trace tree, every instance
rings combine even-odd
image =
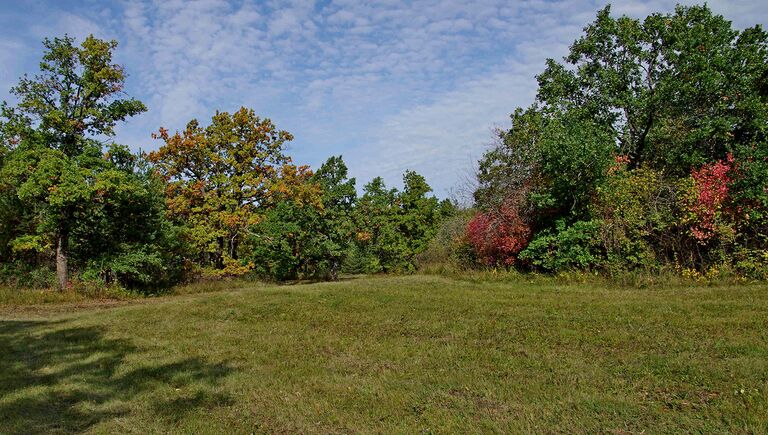
[[[298,200],[311,199],[313,189],[302,180],[311,173],[307,168],[297,168],[290,164],[290,158],[283,153],[286,142],[294,139],[290,133],[277,129],[271,120],[258,117],[253,110],[242,108],[235,113],[217,112],[212,118],[211,124],[203,129],[196,120],[190,121],[182,133],[171,134],[162,127],[156,136],[166,142],[159,150],[149,154],[149,158],[167,181],[166,195],[169,216],[186,227],[186,234],[198,263],[206,267],[213,267],[209,271],[215,274],[242,274],[252,267],[240,261],[242,243],[246,238],[250,227],[260,222],[266,210],[273,207],[287,195]]]
[[[654,13],[642,21],[624,16],[617,18],[611,16],[609,6],[599,11],[596,20],[585,28],[585,34],[573,44],[564,65],[548,59],[546,71],[539,75],[538,99],[545,111],[567,111],[577,108],[588,112],[588,119],[610,128],[619,153],[630,156],[630,169],[645,165],[679,175],[687,174],[693,166],[725,158],[727,153],[765,140],[768,112],[766,108],[766,78],[768,74],[768,35],[758,26],[738,32],[722,16],[714,15],[707,6],[678,6],[673,14]]]
[[[142,157],[133,154],[124,146],[112,145],[105,156],[104,169],[99,172],[94,184],[94,192],[88,205],[87,212],[78,218],[77,225],[72,229],[70,249],[73,257],[80,262],[84,275],[92,279],[97,279],[108,285],[114,283],[130,288],[155,291],[160,287],[171,285],[181,279],[183,246],[177,236],[178,228],[166,218],[164,183]]]
[[[497,132],[496,142],[492,148],[487,151],[479,162],[476,174],[478,185],[473,195],[474,201],[478,207],[485,210],[498,209],[505,203],[512,192],[516,192],[531,187],[539,170],[538,153],[538,146],[545,119],[544,114],[535,105],[525,110],[519,108],[511,115],[512,127],[506,131],[501,130]]]
[[[318,227],[315,233],[319,240],[312,244],[318,269],[326,272],[331,279],[335,280],[338,276],[338,272],[351,245],[354,235],[353,213],[357,197],[354,178],[348,178],[348,169],[341,156],[329,158],[313,175],[312,180],[318,184],[322,191],[322,208],[317,219]]]
[[[286,200],[278,202],[275,207],[266,211],[264,217],[256,224],[252,226],[249,234],[247,258],[254,264],[255,271],[260,275],[267,278],[279,280],[294,279],[311,275],[315,265],[313,253],[317,250],[316,244],[318,237],[316,230],[319,225],[319,213],[315,205],[301,203],[291,200]]]
[[[359,247],[358,255],[368,259],[370,263],[361,268],[366,272],[388,272],[407,268],[406,258],[407,248],[404,236],[399,230],[398,220],[400,212],[397,189],[387,189],[382,177],[377,177],[364,186],[363,194],[360,198],[355,209],[356,237],[356,242]]]
[[[409,254],[408,261],[412,262],[414,256],[424,250],[436,232],[441,219],[451,213],[452,204],[448,201],[441,203],[435,196],[427,196],[432,190],[424,177],[414,171],[408,170],[403,175],[404,189],[399,195],[399,200],[402,211],[399,221],[400,231],[405,238]]]
[[[73,38],[67,36],[44,41],[45,52],[40,65],[40,73],[31,78],[25,75],[11,91],[20,101],[14,109],[4,102],[2,108],[2,136],[5,148],[11,149],[4,158],[3,175],[6,189],[14,189],[19,200],[35,211],[40,230],[51,233],[55,242],[57,276],[60,289],[68,283],[68,258],[70,232],[77,221],[77,215],[90,198],[96,171],[100,170],[101,144],[97,138],[113,136],[116,123],[147,110],[140,101],[130,98],[121,98],[126,77],[123,67],[112,62],[112,55],[117,45],[117,41],[103,41],[90,35],[79,47]],[[40,243],[42,236],[36,233],[34,243]],[[26,238],[26,243],[32,243],[34,239]]]
[[[357,228],[355,254],[358,258],[353,262],[360,263],[360,257],[369,264],[357,264],[355,268],[368,272],[410,271],[415,268],[414,260],[416,255],[425,250],[429,241],[435,234],[442,219],[453,213],[453,205],[448,201],[439,202],[436,197],[427,195],[431,190],[424,177],[413,171],[406,171],[403,176],[404,188],[400,193],[397,189],[387,189],[382,179],[377,177],[364,186],[364,194],[359,200],[355,209],[355,219]]]

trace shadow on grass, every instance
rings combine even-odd
[[[232,403],[229,397],[212,391],[218,381],[233,371],[228,363],[211,364],[194,357],[170,363],[144,364],[127,370],[123,365],[127,356],[140,351],[127,340],[106,338],[100,327],[68,327],[67,322],[35,321],[0,321],[0,433],[67,433],[83,431],[102,421],[130,414],[131,400],[142,394],[140,406],[147,405],[158,417],[177,422],[188,412],[201,407],[208,408]]]

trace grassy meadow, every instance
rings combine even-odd
[[[340,282],[284,286],[238,284],[236,289],[209,288],[213,292],[182,291],[180,295],[115,301],[67,300],[64,296],[29,306],[21,296],[0,305],[0,432],[13,434],[90,432],[95,433],[417,433],[554,432],[583,433],[768,432],[768,285],[624,288],[595,285],[467,280],[420,276],[358,278]]]

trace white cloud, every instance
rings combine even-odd
[[[409,167],[423,173],[441,195],[454,185],[489,142],[493,125],[508,126],[508,115],[518,106],[529,105],[535,92],[535,74],[541,71],[545,57],[559,57],[606,2],[567,0],[428,0],[363,2],[356,0],[311,1],[245,0],[133,0],[115,4],[74,3],[64,12],[51,0],[28,17],[33,25],[0,31],[0,86],[9,75],[19,76],[12,66],[15,57],[38,56],[39,38],[68,32],[81,38],[89,33],[120,40],[118,58],[129,72],[128,93],[145,101],[151,110],[120,127],[118,140],[143,149],[154,146],[148,136],[160,126],[181,130],[191,117],[206,122],[215,110],[236,110],[240,105],[250,106],[296,136],[293,151],[298,161],[318,164],[329,155],[343,153],[361,184],[375,175],[384,174],[389,184],[398,184],[402,172]],[[710,7],[732,19],[737,27],[768,21],[768,9],[758,0],[710,0]],[[613,1],[613,12],[639,16],[673,9],[675,0]],[[14,34],[27,31],[27,41]]]

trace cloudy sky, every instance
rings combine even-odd
[[[42,1],[0,0],[0,99],[9,99],[8,90],[24,72],[34,72],[42,52],[41,39],[67,33],[80,39],[89,34],[120,41],[116,58],[128,71],[127,93],[144,101],[150,110],[121,127],[115,140],[137,150],[158,148],[150,133],[163,126],[171,130],[182,129],[192,117],[206,123],[215,110],[233,111],[244,105],[296,136],[289,149],[296,162],[317,166],[329,156],[342,154],[360,186],[378,174],[390,185],[399,187],[402,171],[411,168],[425,175],[439,196],[448,197],[471,173],[473,164],[491,141],[494,126],[507,126],[514,107],[531,104],[535,91],[535,74],[541,71],[546,57],[560,58],[605,1],[389,0],[373,2],[355,1],[150,0],[142,1],[56,0]],[[708,2],[716,12],[724,15],[739,28],[768,23],[768,9],[762,0],[720,0]],[[642,17],[651,12],[673,10],[675,1],[650,1],[613,2],[613,13]]]

